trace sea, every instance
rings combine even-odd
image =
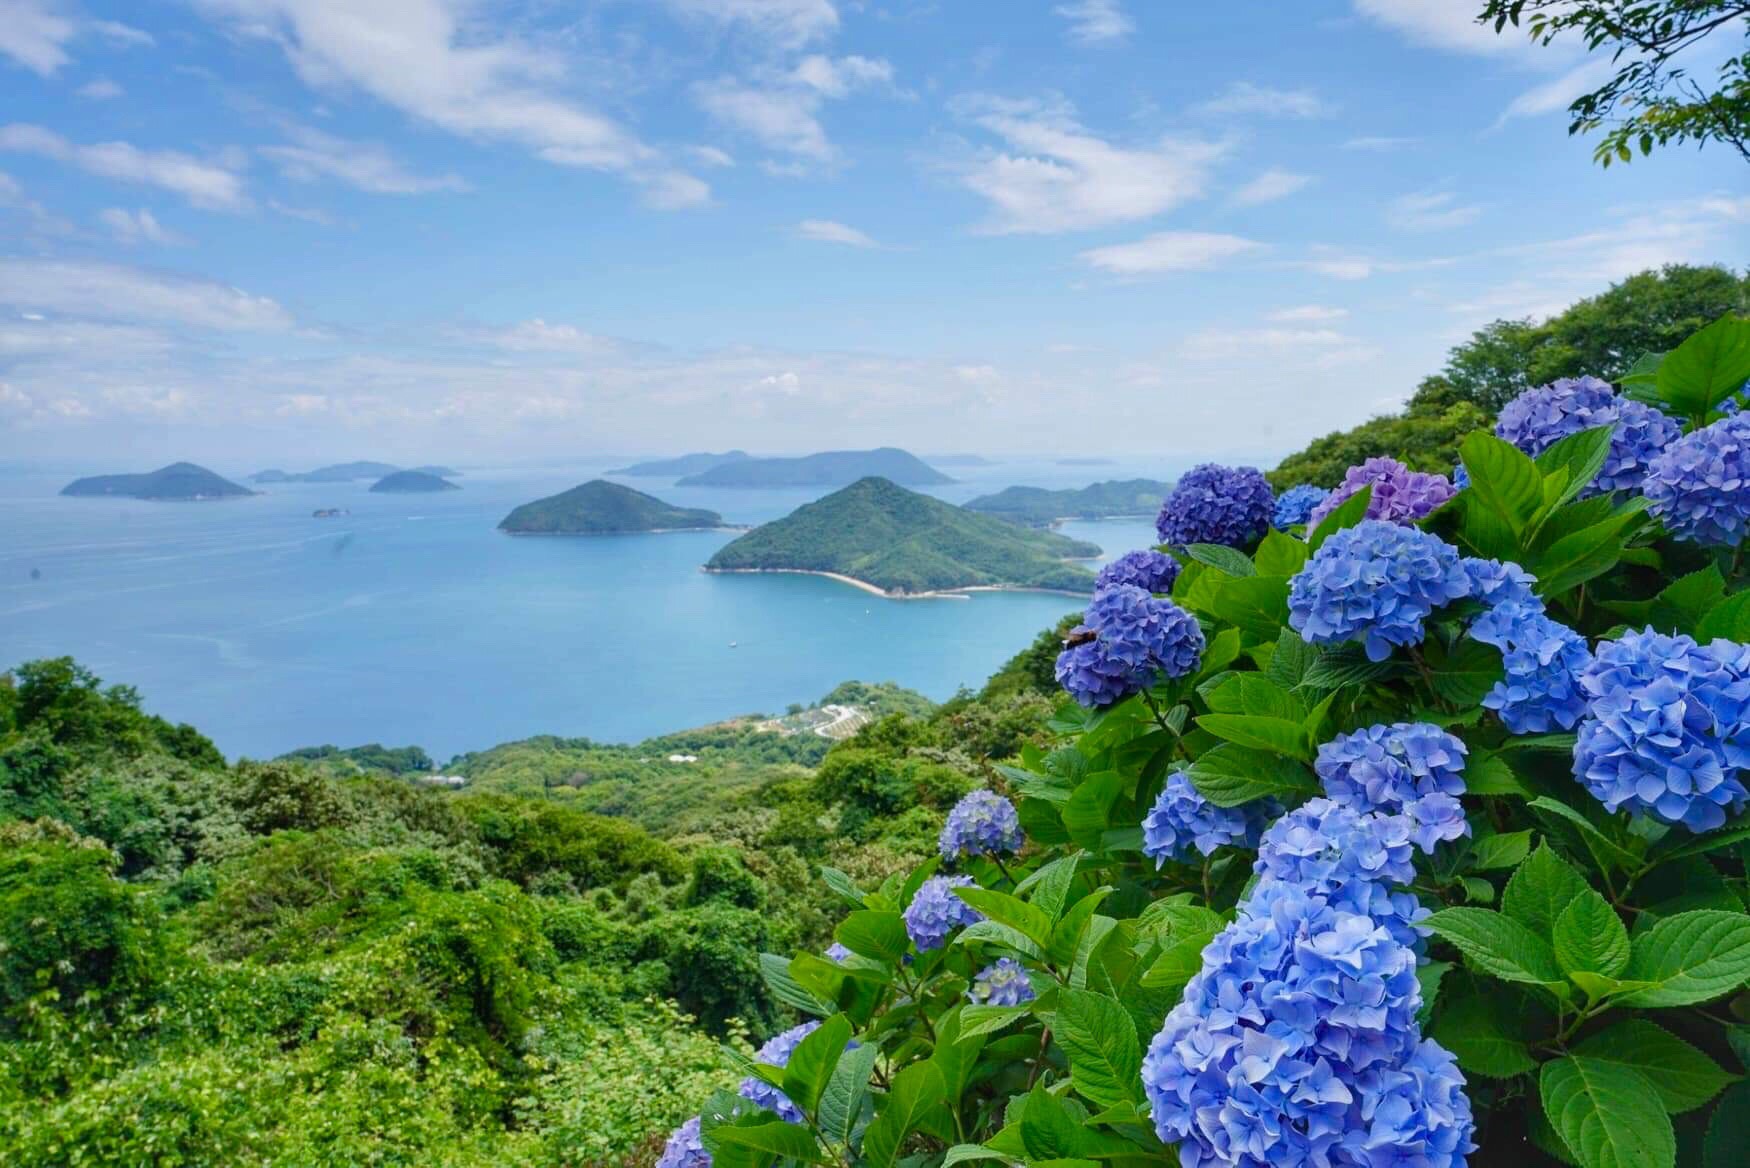
[[[622,743],[736,716],[812,703],[843,680],[893,681],[939,700],[979,684],[1040,631],[1080,606],[1072,596],[1031,592],[979,592],[956,598],[890,600],[826,578],[785,574],[713,575],[699,569],[734,531],[583,537],[511,537],[495,529],[512,506],[563,490],[626,463],[619,460],[540,467],[463,466],[458,491],[415,495],[370,494],[369,483],[263,485],[257,497],[197,504],[59,497],[59,489],[87,468],[0,466],[0,669],[35,658],[70,655],[108,682],[135,686],[147,710],[201,729],[231,757],[267,758],[306,745],[417,744],[439,759],[542,733]],[[958,481],[929,491],[956,504],[1011,484],[1072,487],[1110,478],[1171,478],[1180,466],[1012,461],[941,468]],[[739,526],[776,519],[827,491],[678,488],[670,478],[615,478],[678,505],[711,508]],[[1149,520],[1066,523],[1063,533],[1098,544],[1109,557],[1153,542]],[[254,468],[212,467],[240,483]],[[314,518],[320,508],[344,509],[340,517]]]

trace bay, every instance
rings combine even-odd
[[[61,498],[55,493],[82,468],[0,468],[0,668],[43,656],[72,655],[106,680],[138,687],[147,709],[207,732],[229,756],[267,757],[305,744],[418,743],[439,758],[539,733],[623,741],[816,699],[842,680],[894,681],[940,700],[981,682],[1041,630],[1080,606],[1073,597],[1039,593],[976,593],[968,599],[887,600],[827,579],[797,575],[717,576],[698,569],[733,531],[594,537],[509,537],[494,529],[510,507],[599,475],[618,461],[560,467],[466,468],[460,491],[431,495],[371,495],[367,483],[271,485],[255,498],[204,504]],[[1160,468],[1009,462],[947,470],[961,481],[931,491],[954,503],[1014,483],[1068,487],[1115,477],[1168,477]],[[664,479],[621,479],[678,505],[708,507],[749,526],[778,517],[826,491],[683,489]],[[1071,523],[1062,530],[1117,554],[1152,541],[1148,521]],[[324,506],[351,512],[331,520],[311,517]],[[214,467],[240,481],[248,470]]]

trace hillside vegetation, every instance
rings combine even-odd
[[[898,594],[981,586],[1035,587],[1084,592],[1092,588],[1092,573],[1065,560],[1099,555],[1098,547],[1049,532],[1029,530],[907,490],[882,478],[868,478],[802,507],[783,519],[761,526],[724,546],[706,564],[710,570],[798,570],[837,573]]]
[[[650,495],[599,478],[560,493],[517,506],[498,524],[500,530],[515,534],[612,534],[722,527],[721,515],[706,509],[676,507]]]

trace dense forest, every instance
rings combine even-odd
[[[461,792],[418,786],[432,761],[416,748],[312,748],[275,761],[227,763],[203,734],[142,712],[140,696],[62,659],[21,664],[0,687],[0,1144],[16,1164],[439,1165],[644,1165],[654,1160],[663,1136],[732,1072],[721,1042],[742,1047],[780,1026],[786,1013],[759,975],[758,954],[826,946],[833,896],[814,876],[826,864],[873,884],[931,851],[940,812],[1042,731],[1055,639],[1048,633],[979,692],[937,706],[896,687],[846,683],[821,701],[858,705],[880,716],[851,742],[757,731],[749,718],[627,746],[548,737],[453,759],[445,771],[469,777]]]

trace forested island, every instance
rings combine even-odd
[[[459,486],[437,475],[417,470],[392,472],[376,482],[369,488],[372,492],[387,493],[426,493],[459,490]]]
[[[260,484],[274,484],[303,482],[316,483],[332,483],[356,481],[363,479],[379,479],[405,469],[393,464],[366,460],[324,466],[308,472],[289,472],[279,469],[266,469],[250,476],[251,481]],[[461,472],[449,467],[438,465],[425,465],[408,469],[417,472],[445,478],[456,476]]]
[[[611,474],[632,477],[676,477],[701,473],[723,464],[747,460],[751,457],[747,452],[737,449],[721,453],[697,452],[669,459],[642,462],[607,472]]]
[[[681,479],[677,485],[724,487],[790,487],[843,486],[873,475],[904,486],[940,485],[955,481],[906,451],[888,446],[871,450],[823,452],[801,457],[742,459],[719,464],[704,471]]]
[[[126,497],[152,501],[203,501],[250,496],[257,493],[224,478],[205,468],[188,462],[177,462],[147,473],[92,476],[78,479],[63,488],[59,494],[71,497]]]
[[[1100,519],[1124,516],[1155,515],[1171,487],[1170,483],[1146,479],[1100,481],[1084,488],[1055,490],[1028,486],[1013,486],[993,494],[977,497],[964,504],[965,508],[1029,526],[1048,527],[1066,519]]]
[[[720,514],[706,509],[676,507],[650,495],[622,485],[596,479],[560,493],[515,507],[498,526],[500,530],[513,534],[588,535],[711,529],[724,526]]]
[[[1093,574],[1067,560],[1098,556],[1098,547],[1053,533],[1022,528],[906,489],[881,477],[869,477],[800,508],[787,517],[757,528],[720,549],[705,566],[709,571],[796,571],[833,575],[895,597],[979,587],[1038,588],[1084,593],[1092,588]]]

